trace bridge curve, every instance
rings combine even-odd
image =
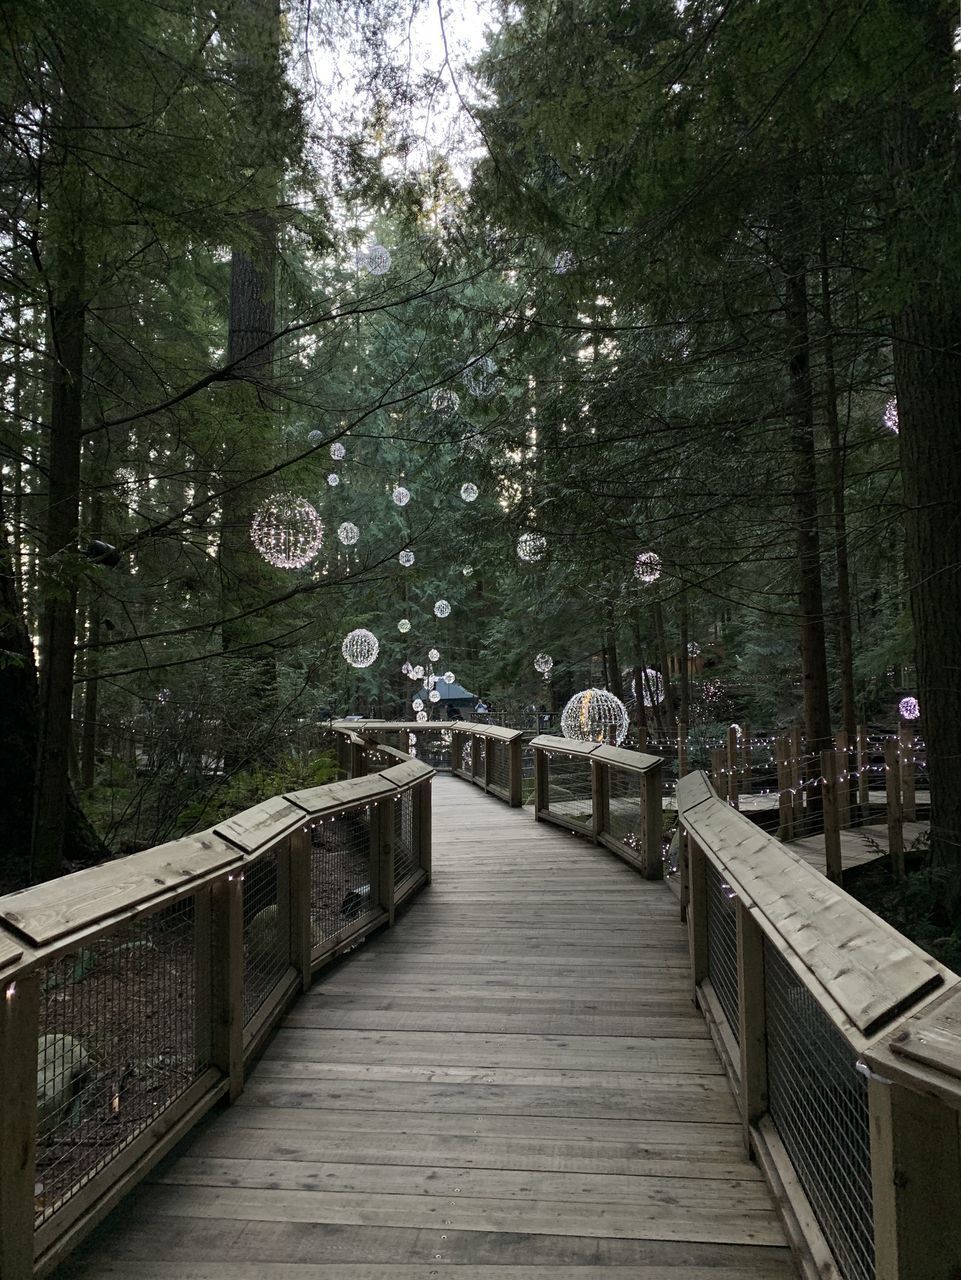
[[[432,882],[395,924],[317,980],[289,1011],[231,1109],[211,1116],[90,1241],[64,1273],[81,1280],[320,1277],[354,1280],[394,1277],[601,1277],[788,1280],[794,1273],[770,1192],[744,1151],[738,1112],[705,1024],[692,1004],[686,938],[673,894],[661,882],[646,881],[617,859],[451,778],[434,779]]]

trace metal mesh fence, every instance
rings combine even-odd
[[[735,1040],[739,1038],[739,1001],[737,967],[737,939],[736,894],[713,865],[705,859],[706,875],[708,963],[709,976]]]
[[[38,1224],[46,1220],[195,1082],[210,1063],[204,1028],[209,1010],[209,955],[197,955],[207,935],[195,928],[195,899],[191,896],[168,908],[115,928],[110,934],[47,963],[41,979],[40,1037],[38,1042],[36,1211]],[[201,990],[198,975],[208,975]]]
[[[422,729],[416,733],[416,755],[419,760],[433,768],[443,771],[450,770],[452,761],[451,734],[450,730]]]
[[[857,1072],[855,1053],[778,951],[765,939],[764,950],[769,1112],[845,1280],[875,1280],[869,1120],[866,1080]]]
[[[370,827],[372,810],[366,805],[317,822],[311,831],[310,874],[310,913],[312,946],[317,947],[377,908],[371,894],[372,876]]]
[[[472,766],[472,736],[464,734],[458,734],[459,752],[459,768],[470,774]]]
[[[509,768],[509,747],[506,742],[491,738],[488,742],[488,749],[491,755],[490,774],[490,781],[491,785],[501,790],[506,794],[509,790],[510,783]]]
[[[417,869],[417,853],[414,842],[413,823],[413,815],[414,793],[410,790],[406,790],[394,801],[394,888]]]
[[[482,737],[476,738],[477,744],[477,756],[474,774],[474,777],[482,780],[485,776],[485,765],[487,745],[487,740]]]
[[[643,807],[642,789],[643,775],[630,770],[610,766],[606,769],[608,781],[608,833],[618,841],[635,850],[640,850],[642,833]]]
[[[548,781],[548,809],[552,813],[578,823],[590,823],[592,819],[592,773],[590,761],[579,757],[551,754],[547,757]]]
[[[244,1010],[245,1026],[253,1018],[289,967],[289,937],[286,904],[279,901],[280,881],[276,851],[270,850],[245,868],[243,901],[244,967]]]

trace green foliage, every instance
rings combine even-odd
[[[180,825],[184,831],[194,830],[222,820],[244,809],[252,807],[271,797],[288,792],[321,786],[337,779],[338,769],[335,756],[331,753],[310,754],[295,751],[279,759],[271,766],[259,765],[239,772],[224,781],[203,801],[186,807],[180,814]]]

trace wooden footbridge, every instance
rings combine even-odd
[[[961,1266],[961,996],[960,981],[718,797],[702,773],[683,778],[677,800],[683,835],[679,875],[662,880],[659,760],[633,752],[547,737],[534,739],[534,818],[525,811],[520,733],[467,725],[340,725],[342,783],[274,798],[199,835],[0,900],[0,1277],[139,1280],[614,1280],[956,1280]]]

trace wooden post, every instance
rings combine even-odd
[[[535,820],[541,820],[541,814],[549,808],[549,779],[548,775],[549,765],[547,753],[541,748],[535,746],[534,751],[535,801]]]
[[[884,742],[887,813],[888,845],[891,858],[892,870],[897,878],[902,878],[905,873],[904,848],[901,806],[901,794],[899,760],[899,743],[895,738],[889,738]]]
[[[310,824],[292,833],[289,838],[288,897],[289,904],[290,946],[291,965],[300,973],[302,991],[308,991],[312,975],[311,882],[312,842]]]
[[[799,831],[803,830],[802,825],[804,813],[804,796],[801,788],[802,750],[802,734],[801,727],[796,725],[791,728],[789,736],[789,767],[790,785],[793,792],[792,798],[793,820],[792,825],[794,838],[797,838]]]
[[[507,743],[508,757],[509,801],[510,807],[522,807],[523,801],[523,750],[523,741],[520,736]]]
[[[899,730],[901,794],[902,798],[902,816],[905,821],[912,822],[916,821],[916,799],[914,749],[914,734],[911,725],[906,722],[901,722]]]
[[[678,867],[680,910],[680,918],[682,923],[687,923],[690,896],[689,883],[690,878],[689,857],[689,840],[683,825],[678,823]]]
[[[0,982],[0,1275],[5,1280],[29,1280],[33,1276],[36,1179],[37,1070],[39,1027],[40,971]]]
[[[395,914],[394,867],[395,798],[391,796],[376,803],[377,821],[371,835],[376,830],[378,842],[378,850],[380,907],[388,914],[388,926],[393,927]]]
[[[858,804],[862,820],[867,819],[869,815],[870,803],[869,793],[870,785],[868,746],[867,734],[864,725],[858,725],[857,733]]]
[[[733,808],[738,809],[739,773],[738,727],[734,725],[729,725],[727,733],[726,762],[728,781],[728,791],[727,798],[729,803]]]
[[[419,864],[426,873],[428,883],[430,883],[432,872],[432,823],[431,778],[429,777],[416,785],[412,801],[416,806],[419,849]]]
[[[839,797],[837,752],[833,749],[821,750],[820,761],[822,780],[822,804],[825,846],[825,867],[827,878],[840,885],[842,878],[841,842],[839,814]]]
[[[496,751],[496,739],[487,738],[485,748],[484,759],[483,786],[486,794],[489,792],[493,772],[492,765],[492,747]]]
[[[470,769],[471,777],[471,781],[476,783],[477,777],[480,770],[479,767],[480,739],[476,733],[472,732],[471,737],[471,764]]]
[[[752,793],[752,764],[751,727],[749,723],[741,725],[741,743],[742,775],[741,792],[748,795]]]
[[[871,1172],[877,1280],[955,1280],[961,1257],[961,1215],[957,1210],[961,1195],[961,1166],[958,1113],[944,1105],[937,1097],[871,1076],[868,1081],[871,1147]]]
[[[689,896],[687,918],[692,976],[692,997],[696,1000],[697,987],[709,975],[707,908],[706,857],[694,837],[688,835],[689,867]]]
[[[679,780],[687,774],[688,770],[688,729],[686,724],[682,721],[678,721],[677,730],[678,764],[677,775]]]
[[[791,774],[789,766],[789,738],[783,735],[776,740],[776,754],[779,818],[779,837],[783,842],[793,839],[794,827],[793,820],[794,810],[791,786]]]
[[[844,730],[837,730],[835,737],[835,744],[838,760],[838,776],[839,780],[838,795],[838,816],[839,826],[842,830],[850,827],[851,796],[851,779],[852,775],[851,764],[850,742],[848,733]]]
[[[739,897],[736,903],[737,919],[737,942],[740,1073],[740,1101],[745,1148],[750,1155],[750,1129],[768,1110],[765,1015],[764,965],[763,933],[744,902]]]
[[[243,876],[239,868],[211,885],[211,953],[209,959],[211,967],[211,1064],[219,1069],[228,1079],[230,1101],[236,1099],[243,1090],[244,1078],[244,953],[243,930]]]
[[[608,800],[609,790],[609,777],[607,769],[603,761],[591,759],[589,763],[591,768],[592,834],[595,844],[600,843],[600,836],[609,826]]]
[[[645,878],[654,880],[663,878],[663,849],[662,769],[662,765],[660,761],[642,774],[641,790],[642,798],[642,838],[641,842],[642,874]]]

